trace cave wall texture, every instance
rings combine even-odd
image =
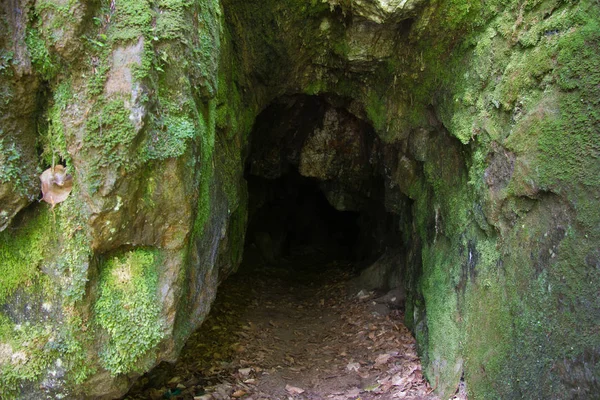
[[[276,99],[293,94],[318,95],[373,127],[381,144],[369,160],[385,184],[384,202],[389,212],[400,212],[398,204],[410,198],[412,222],[403,232],[409,247],[403,272],[408,295],[406,323],[416,334],[427,377],[441,396],[450,396],[463,376],[471,398],[587,398],[600,390],[600,9],[596,0],[286,0],[5,0],[0,5],[0,398],[113,398],[124,393],[135,378],[162,360],[174,360],[189,334],[202,323],[220,283],[241,261],[247,216],[247,192],[242,170],[255,117]],[[39,174],[55,162],[64,163],[75,180],[70,198],[53,208],[39,201]]]

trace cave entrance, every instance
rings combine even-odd
[[[175,366],[164,364],[140,383],[138,399],[152,393],[174,398],[224,399],[248,397],[270,399],[295,398],[391,398],[397,395],[427,398],[430,390],[422,376],[404,376],[420,369],[415,340],[403,324],[402,274],[412,213],[410,200],[386,188],[380,165],[381,147],[371,126],[347,111],[344,100],[310,96],[287,96],[276,100],[257,117],[252,133],[245,174],[248,190],[248,221],[243,259],[240,269],[221,284],[209,316],[187,342]]]
[[[292,261],[300,269],[300,259],[310,257],[324,265],[336,260],[351,265],[355,272],[372,264],[386,252],[391,251],[399,258],[402,253],[402,219],[410,215],[410,204],[403,213],[386,212],[384,181],[380,172],[381,146],[372,126],[348,111],[351,101],[337,97],[297,95],[278,98],[257,117],[252,133],[245,174],[249,191],[248,222],[243,268],[252,263],[262,263],[268,266],[277,266]],[[369,289],[387,289],[400,283],[397,273],[395,282],[381,275],[380,283],[371,283]],[[382,275],[390,275],[393,271],[385,271]]]

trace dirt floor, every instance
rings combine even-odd
[[[414,339],[403,323],[402,309],[390,309],[374,301],[378,294],[364,292],[357,296],[348,290],[348,282],[353,277],[352,268],[344,263],[327,261],[313,256],[295,256],[293,261],[284,261],[274,267],[267,267],[258,259],[247,261],[240,271],[223,283],[211,313],[200,329],[189,339],[177,364],[162,364],[138,382],[126,399],[253,399],[322,399],[341,400],[396,399],[437,399],[423,377]]]

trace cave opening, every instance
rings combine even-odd
[[[386,192],[380,164],[382,147],[371,125],[348,111],[352,100],[331,96],[294,95],[279,97],[257,116],[251,135],[245,174],[249,193],[246,241],[242,269],[253,263],[273,267],[292,261],[296,269],[303,269],[299,259],[314,258],[305,265],[314,265],[317,258],[322,266],[331,265],[333,261],[345,262],[355,274],[365,270],[388,252],[397,259],[403,259],[403,233],[411,214],[410,201],[404,199],[402,212],[390,212],[385,208]],[[371,275],[379,275],[376,279],[366,277],[366,289],[386,290],[402,285],[400,268],[402,263],[398,261],[377,266]]]
[[[358,360],[367,364],[398,353],[397,343],[406,343],[403,355],[418,363],[414,338],[403,325],[405,292],[404,273],[411,245],[412,201],[397,190],[390,190],[382,168],[383,147],[369,123],[350,112],[348,100],[335,97],[296,95],[279,97],[256,117],[246,156],[245,176],[248,193],[248,215],[243,258],[238,270],[221,283],[210,313],[199,329],[187,341],[176,364],[164,363],[140,381],[130,394],[134,399],[158,387],[171,387],[169,393],[177,393],[176,377],[189,377],[184,386],[204,387],[213,395],[221,390],[231,394],[231,384],[223,379],[222,368],[245,385],[237,394],[248,391],[270,393],[263,398],[286,398],[295,391],[310,387],[317,399],[323,385],[339,387],[361,387],[370,384],[353,370],[361,365]],[[422,380],[415,388],[426,388]],[[193,395],[203,399],[201,390]]]

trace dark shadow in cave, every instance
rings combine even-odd
[[[257,117],[251,136],[250,150],[245,173],[249,192],[249,216],[242,270],[250,264],[262,263],[273,268],[291,262],[298,268],[300,258],[317,257],[322,265],[336,260],[345,263],[357,272],[372,264],[392,248],[395,255],[401,254],[403,248],[401,228],[406,226],[405,220],[410,214],[410,203],[404,213],[391,213],[386,210],[384,181],[380,172],[381,147],[373,128],[366,122],[347,111],[349,100],[337,97],[296,95],[282,97],[276,100]],[[382,282],[380,289],[388,289],[388,282]]]
[[[256,251],[264,262],[273,266],[279,261],[301,256],[319,256],[319,258],[336,259],[353,262],[363,258],[359,244],[361,236],[361,213],[353,211],[337,211],[329,203],[317,185],[315,180],[301,176],[296,169],[292,169],[286,175],[273,180],[252,176],[248,177],[251,217],[249,221],[246,238],[246,252]]]

